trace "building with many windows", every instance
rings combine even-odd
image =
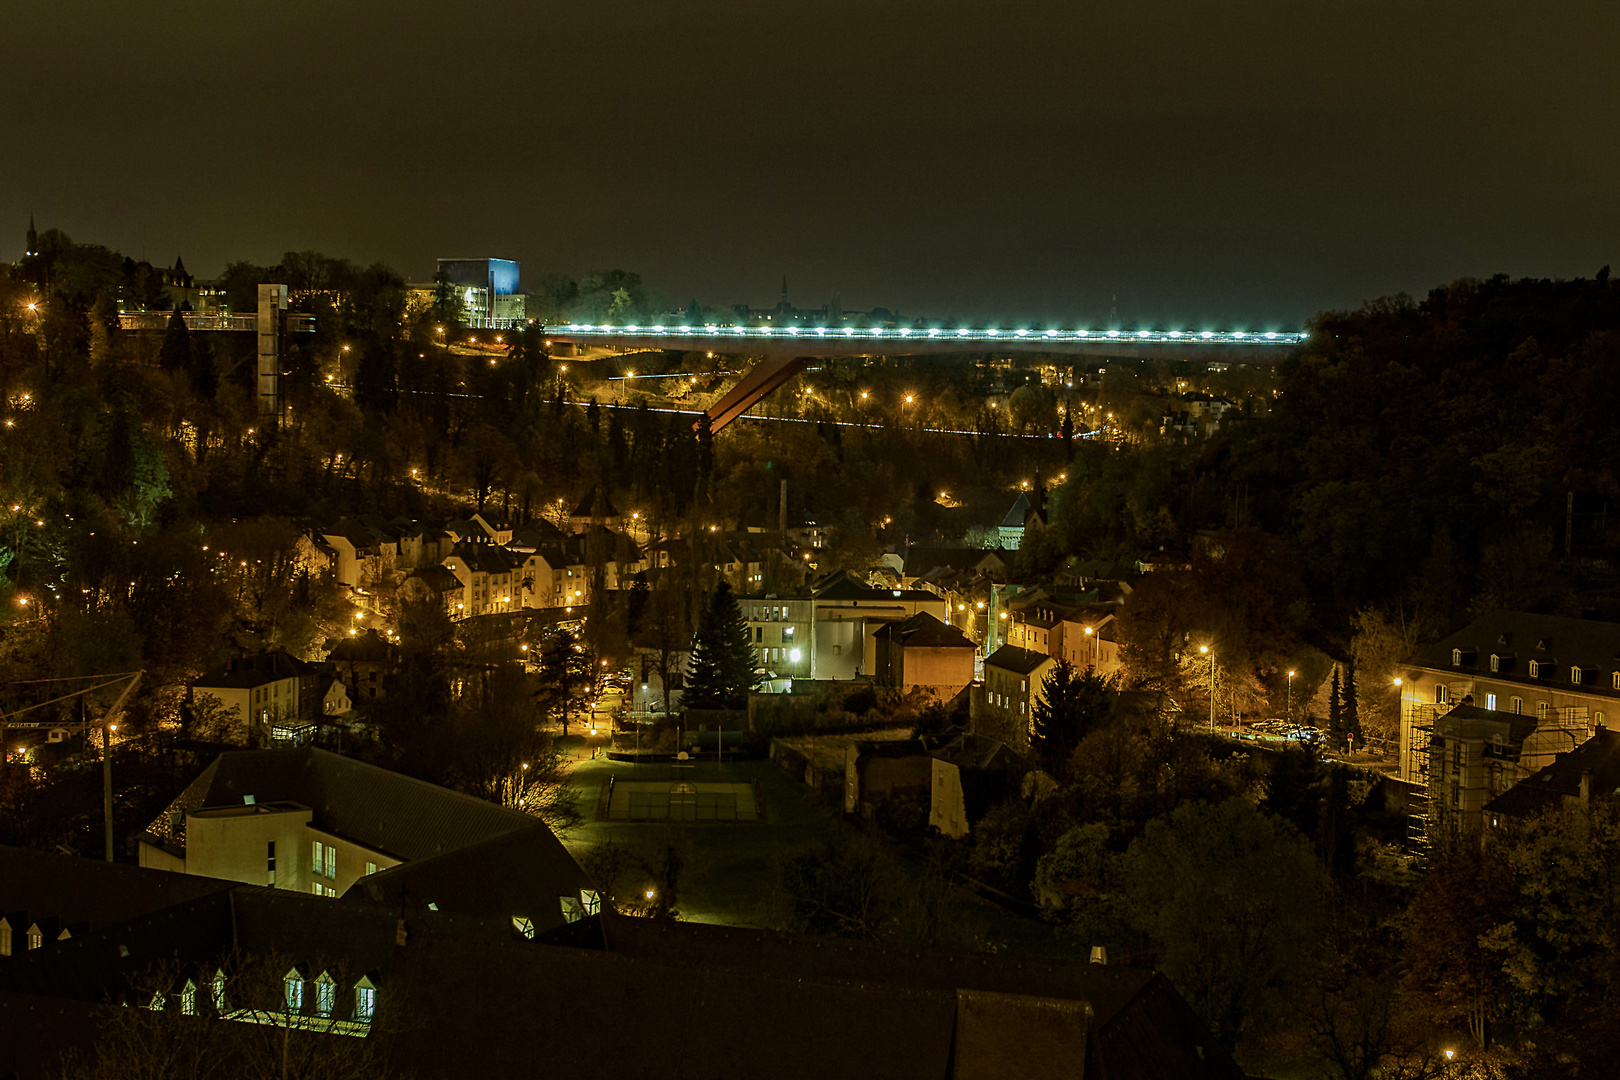
[[[1418,651],[1402,672],[1401,685],[1389,689],[1401,697],[1401,779],[1423,783],[1422,768],[1428,759],[1427,738],[1437,719],[1465,699],[1481,710],[1529,716],[1537,725],[1551,720],[1563,728],[1572,723],[1587,728],[1580,741],[1602,726],[1620,704],[1620,624],[1573,618],[1497,610],[1478,619],[1460,631]]]

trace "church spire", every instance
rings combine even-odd
[[[27,237],[27,243],[26,252],[30,255],[37,254],[37,234],[34,217],[31,213]]]

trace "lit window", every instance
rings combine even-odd
[[[366,875],[376,874],[378,868],[375,862],[368,861],[366,865]]]
[[[1498,672],[1500,669],[1500,658],[1498,654],[1491,654],[1489,661],[1489,668],[1491,672]]]
[[[181,991],[181,1012],[186,1015],[196,1015],[196,984],[188,978]]]
[[[43,944],[43,936],[41,931],[36,927],[31,927],[27,932],[27,949],[32,950],[41,948]]]
[[[313,895],[319,896],[323,896],[323,887],[319,882],[311,883],[311,890]]]
[[[12,931],[9,925],[0,921],[0,956],[7,956],[11,955],[12,947]]]
[[[290,1013],[296,1013],[301,1011],[303,1003],[303,991],[304,981],[295,967],[284,976],[284,990],[285,1012]]]
[[[1486,696],[1486,706],[1487,710],[1495,710],[1496,706],[1496,695],[1489,693]]]
[[[325,853],[325,876],[329,878],[335,878],[336,874],[337,858],[337,853],[334,845],[327,845]]]
[[[1570,674],[1570,681],[1572,685],[1580,685],[1582,682],[1582,669],[1579,667],[1572,667]]]
[[[1516,696],[1511,698],[1510,703],[1510,711],[1515,714],[1522,714],[1523,710],[1523,699]]]
[[[565,921],[570,923],[578,921],[583,918],[585,913],[578,897],[565,895],[559,897],[561,911]]]
[[[1598,711],[1594,713],[1594,722],[1597,728],[1605,728],[1605,713],[1602,711]]]
[[[1550,712],[1550,704],[1545,702],[1541,702],[1537,704],[1537,712],[1538,720],[1546,720]]]
[[[600,894],[594,890],[581,890],[582,905],[587,915],[599,915],[601,905]]]
[[[223,971],[217,971],[211,981],[211,994],[215,1011],[222,1013],[226,1011],[226,978]]]
[[[515,931],[520,935],[526,939],[532,940],[535,935],[535,929],[532,920],[521,916],[513,916],[512,923]]]
[[[318,874],[322,873],[324,860],[323,858],[324,846],[321,841],[316,840],[312,842],[312,869],[313,873]]]
[[[362,1022],[369,1022],[373,1017],[375,1008],[376,990],[367,979],[362,979],[356,987],[356,1000],[355,1019]]]
[[[316,981],[316,1012],[318,1016],[325,1017],[331,1016],[335,1003],[335,985],[328,973],[322,972]]]
[[[147,1007],[150,1011],[157,1012],[164,1012],[166,1005],[166,999],[164,994],[160,991],[155,991]]]
[[[1462,651],[1459,649],[1454,649],[1452,653],[1452,664],[1455,666],[1460,666],[1462,662]]]
[[[1445,704],[1447,701],[1447,687],[1443,684],[1437,683],[1435,691],[1435,699],[1437,704]]]

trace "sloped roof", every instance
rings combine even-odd
[[[327,659],[334,662],[357,662],[386,663],[392,655],[394,647],[373,629],[367,629],[364,633],[340,638],[328,654]]]
[[[606,490],[594,485],[570,514],[572,518],[616,518],[620,516]]]
[[[975,644],[960,630],[943,622],[926,612],[920,612],[902,621],[886,624],[876,632],[878,636],[898,641],[906,648],[976,648]]]
[[[1031,509],[1031,504],[1026,494],[1021,491],[1009,510],[1000,523],[1000,528],[1007,528],[1024,529],[1027,516]]]
[[[440,593],[462,590],[463,584],[451,569],[440,564],[422,568],[413,572],[409,577],[420,580],[432,591]]]
[[[1487,803],[1485,809],[1489,812],[1524,817],[1557,807],[1565,800],[1579,798],[1583,776],[1588,779],[1590,796],[1620,794],[1620,732],[1600,728],[1593,737]]]
[[[192,683],[193,687],[220,689],[250,689],[288,678],[307,676],[313,673],[313,667],[280,649],[252,656],[234,658],[204,674]]]
[[[313,810],[315,826],[403,860],[425,859],[515,831],[545,827],[534,817],[388,770],[312,747],[285,750],[247,750],[222,753],[168,807],[189,814],[205,809],[243,806],[244,796],[252,795],[257,802],[295,802]],[[172,836],[167,809],[148,830],[151,835],[184,845],[184,836]]]
[[[1046,654],[1010,645],[1003,645],[985,660],[985,665],[1027,676],[1043,665],[1052,662],[1052,657]]]
[[[499,574],[509,573],[523,561],[522,557],[501,547],[490,544],[464,544],[457,544],[448,557],[458,558],[471,570],[478,573]]]
[[[27,910],[32,918],[56,916],[64,925],[88,923],[95,927],[116,923],[198,897],[236,887],[234,882],[84,858],[70,857],[0,845],[0,914]]]
[[[1612,687],[1610,674],[1620,669],[1620,623],[1498,610],[1478,618],[1463,629],[1415,652],[1410,664],[1440,670],[1488,673],[1491,679],[1543,686],[1563,684],[1568,687],[1571,666],[1602,673],[1595,682],[1582,681],[1575,693],[1620,696]],[[1551,678],[1529,678],[1526,664],[1515,664],[1512,672],[1489,672],[1489,657],[1492,652],[1525,660],[1543,660],[1555,663]],[[1465,663],[1459,667],[1452,664],[1453,650],[1463,651]]]

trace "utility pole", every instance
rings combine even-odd
[[[106,862],[114,862],[113,803],[110,746],[110,734],[117,727],[115,722],[123,705],[135,688],[145,671],[140,671],[130,678],[129,684],[104,716],[101,724],[103,740],[103,759],[105,850]]]

